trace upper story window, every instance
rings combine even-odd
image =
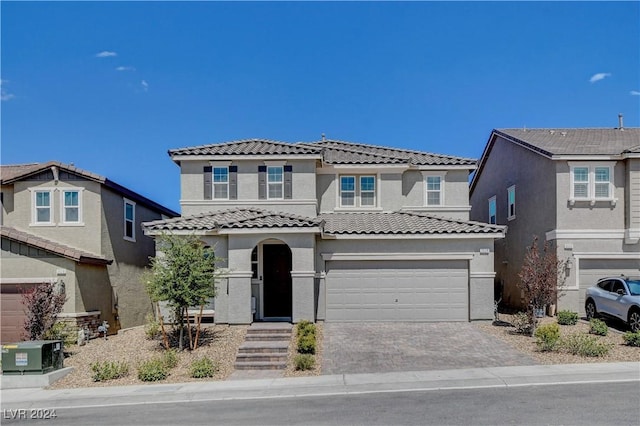
[[[508,210],[507,215],[508,213],[507,220],[511,220],[515,219],[516,211],[516,188],[514,184],[513,186],[509,187],[507,191],[508,201]]]
[[[354,207],[358,206],[363,207],[376,207],[376,180],[375,176],[367,175],[361,176],[340,176],[340,207]]]
[[[213,199],[229,199],[229,167],[212,167],[213,191]]]
[[[135,208],[136,204],[132,201],[124,199],[124,239],[130,241],[135,241]]]
[[[496,196],[492,196],[488,201],[488,214],[489,218],[488,223],[492,224],[496,224],[497,223],[497,219],[496,215],[497,211],[496,204]]]
[[[284,182],[283,175],[283,166],[267,166],[267,189],[268,199],[283,199],[283,186]]]
[[[53,222],[52,213],[52,191],[48,190],[34,190],[34,222],[38,224],[50,224]]]
[[[443,180],[442,176],[426,176],[426,202],[427,206],[439,206],[443,204],[443,190],[442,186]]]
[[[62,190],[62,223],[80,223],[82,219],[81,218],[81,191],[77,190]]]
[[[599,200],[615,201],[613,194],[612,172],[614,163],[601,164],[570,163],[571,177],[570,201],[572,205],[576,201],[589,201],[593,204]]]

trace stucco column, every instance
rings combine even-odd
[[[251,312],[251,283],[252,271],[236,271],[228,273],[228,324],[250,324],[253,320]]]
[[[228,314],[228,286],[229,284],[227,276],[221,278],[216,281],[216,288],[215,305],[214,322],[217,323],[225,324],[229,323]]]
[[[470,300],[469,313],[469,320],[485,320],[494,319],[494,286],[495,272],[471,272],[470,277],[469,300]]]
[[[314,312],[315,308],[314,283],[315,271],[291,271],[292,283],[292,321],[296,323],[302,320],[308,320],[314,322],[315,318]]]

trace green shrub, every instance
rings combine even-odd
[[[313,369],[315,365],[315,357],[310,354],[297,354],[294,359],[295,369],[302,371]]]
[[[512,323],[515,328],[517,333],[526,334],[530,333],[532,325],[531,320],[529,316],[526,312],[517,312],[513,318]]]
[[[55,323],[51,328],[44,333],[43,338],[45,340],[62,340],[64,344],[64,347],[68,347],[72,345],[77,343],[78,333],[78,328],[69,324],[65,322],[60,321]]]
[[[606,336],[608,333],[608,328],[607,324],[603,321],[599,319],[592,318],[589,323],[590,325],[590,329],[589,333],[602,336]]]
[[[298,343],[298,352],[305,354],[315,354],[316,348],[316,342],[315,335],[306,334],[299,338]]]
[[[298,338],[302,337],[302,336],[311,334],[315,336],[316,328],[315,324],[307,320],[303,320],[298,323],[297,334]]]
[[[145,318],[146,322],[144,326],[144,331],[146,336],[149,340],[153,340],[158,337],[161,333],[161,326],[159,320],[155,319],[154,314],[148,313]]]
[[[217,366],[210,358],[205,357],[194,360],[189,367],[190,375],[193,378],[202,378],[213,377],[218,370]]]
[[[563,325],[575,325],[578,321],[578,313],[576,312],[571,311],[567,310],[563,310],[558,312],[557,319],[558,324]]]
[[[114,361],[98,361],[89,365],[93,373],[92,378],[94,382],[99,382],[116,379],[128,375],[129,367],[127,363],[123,361],[122,362]]]
[[[162,361],[165,367],[168,369],[175,368],[178,363],[178,359],[177,352],[173,349],[169,349],[164,352],[162,356]]]
[[[555,350],[558,344],[560,337],[560,327],[555,323],[551,323],[542,325],[536,329],[535,333],[536,340],[536,344],[541,351],[551,351]]]
[[[168,369],[161,358],[155,358],[144,362],[138,367],[138,378],[142,381],[158,381],[166,379],[168,375]]]
[[[598,357],[606,355],[614,345],[602,342],[595,336],[591,336],[587,334],[579,333],[575,333],[562,339],[561,345],[569,353],[586,357]]]
[[[640,331],[632,332],[629,331],[624,334],[623,337],[624,340],[626,345],[631,346],[640,347]]]

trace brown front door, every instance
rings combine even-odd
[[[263,273],[264,317],[292,317],[292,282],[291,278],[292,258],[291,252],[288,246],[275,244],[265,244],[263,247]]]

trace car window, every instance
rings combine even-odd
[[[626,291],[622,282],[621,282],[617,280],[613,282],[612,290],[610,290],[614,293],[618,293],[619,290],[622,290],[625,295],[626,293]]]
[[[598,283],[598,286],[602,289],[606,291],[611,291],[611,281],[609,280],[605,280]]]
[[[627,282],[630,292],[631,295],[640,295],[640,280],[628,280]]]

